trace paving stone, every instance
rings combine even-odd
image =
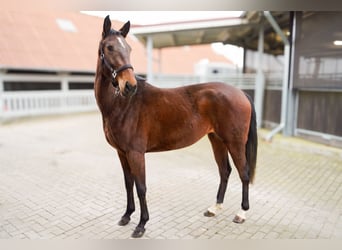
[[[234,165],[230,177],[223,210],[213,218],[204,217],[203,212],[215,202],[219,178],[218,172],[208,139],[201,140],[193,146],[180,150],[146,155],[147,199],[151,218],[146,225],[145,238],[152,239],[342,239],[342,150],[292,138],[276,135],[272,143],[266,143],[260,139],[256,178],[256,182],[250,188],[250,209],[245,223],[240,225],[231,222],[241,203],[241,183]],[[0,157],[1,161],[0,168],[0,239],[129,239],[140,218],[140,208],[135,191],[136,212],[132,215],[130,224],[123,227],[116,225],[126,208],[126,197],[122,171],[116,154],[106,142],[102,130],[101,118],[98,112],[79,115],[28,120],[23,122],[0,125],[0,140],[7,142],[1,146]],[[15,152],[21,152],[20,157],[15,157]],[[258,134],[262,135],[266,131],[260,130]]]

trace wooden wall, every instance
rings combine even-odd
[[[330,134],[338,136],[342,136],[342,92],[337,92],[299,91],[297,123],[297,128],[315,131],[317,132]]]

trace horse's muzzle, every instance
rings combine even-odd
[[[136,94],[137,90],[137,85],[132,85],[127,81],[125,85],[124,91],[122,93],[123,96],[127,97],[131,97]]]

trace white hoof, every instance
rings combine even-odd
[[[222,204],[216,204],[208,208],[206,212],[203,214],[208,217],[212,217],[216,215],[218,212],[219,211],[223,209],[223,208]]]
[[[244,223],[246,219],[246,211],[245,211],[241,209],[236,215],[233,220],[233,222],[240,224]]]

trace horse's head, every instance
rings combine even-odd
[[[121,95],[126,96],[131,96],[135,94],[137,90],[137,80],[136,80],[133,68],[130,63],[130,56],[131,48],[125,39],[129,31],[130,27],[130,22],[125,23],[122,28],[118,31],[111,28],[111,21],[108,15],[104,20],[102,36],[99,49],[99,56],[102,62],[102,69],[105,75],[112,78],[113,84],[116,85],[119,90]]]

